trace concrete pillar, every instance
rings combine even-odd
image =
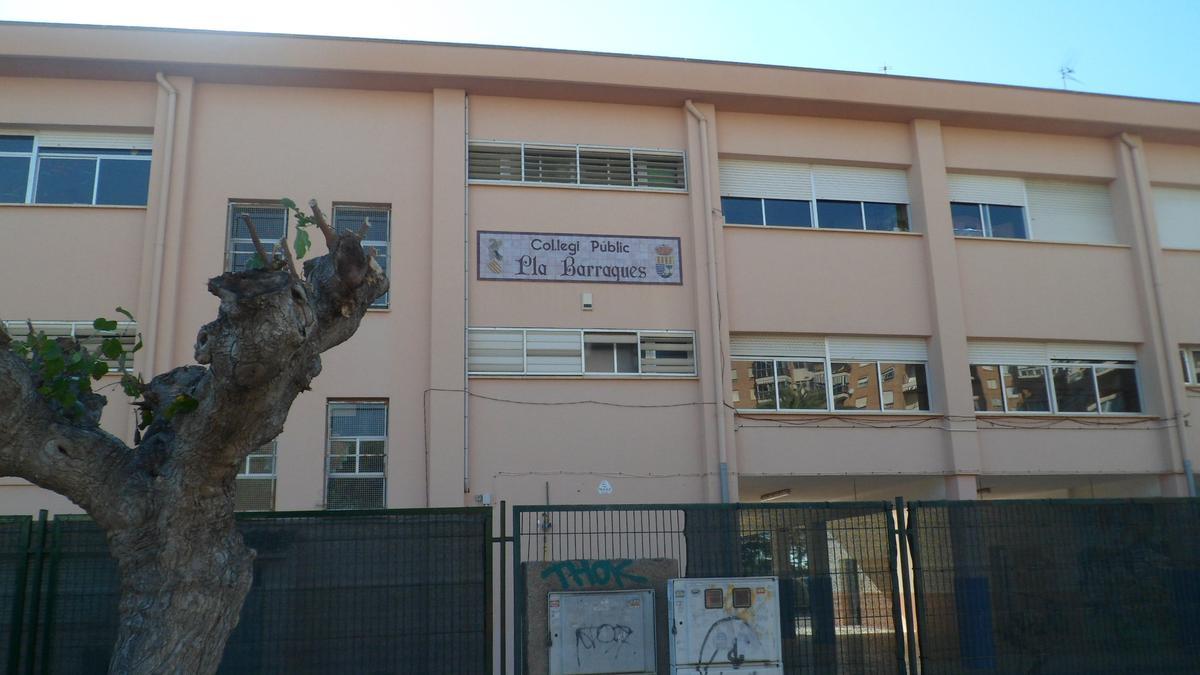
[[[466,439],[465,410],[465,300],[466,296],[465,177],[465,92],[461,90],[434,89],[433,110],[431,261],[430,347],[428,408],[427,505],[435,507],[463,506],[465,502]]]
[[[946,416],[947,494],[950,499],[976,499],[975,477],[981,469],[981,458],[971,394],[964,309],[945,171],[944,151],[940,123],[933,120],[914,120],[910,125],[913,161],[908,175],[912,192],[913,221],[918,229],[923,228],[929,278],[930,300],[934,325],[929,347],[930,391],[934,409],[942,408]]]

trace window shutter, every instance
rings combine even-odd
[[[928,353],[925,338],[863,337],[840,336],[827,338],[830,359],[853,359],[910,362],[924,362],[928,360]]]
[[[575,147],[553,146],[530,146],[526,145],[524,153],[524,180],[528,182],[559,183],[576,183],[576,151]]]
[[[950,201],[955,202],[980,203],[1023,207],[1026,205],[1025,184],[1022,179],[1013,177],[989,176],[966,174],[948,174],[947,179]]]
[[[526,347],[526,373],[531,374],[544,374],[583,373],[581,335],[578,331],[542,331],[530,330],[525,333]]]
[[[151,150],[153,146],[153,136],[144,134],[80,132],[76,131],[56,131],[52,132],[37,132],[37,142],[39,147],[54,148],[126,149]]]
[[[625,151],[605,149],[589,149],[581,148],[579,152],[579,161],[580,183],[587,185],[632,186],[632,174],[631,155],[629,151]]]
[[[640,338],[641,373],[646,374],[692,374],[696,373],[695,364],[694,336],[689,334],[671,333],[652,333],[642,332]]]
[[[521,156],[521,148],[520,144],[502,143],[479,143],[473,142],[469,144],[468,161],[468,177],[475,180],[522,181]]]
[[[799,335],[735,334],[730,337],[730,351],[734,358],[747,357],[786,357],[823,359],[825,355],[825,342],[823,338]]]
[[[1046,345],[1042,343],[995,341],[982,340],[968,342],[968,359],[970,363],[987,365],[1002,364],[1016,365],[1031,364],[1046,364],[1049,359]]]
[[[1068,360],[1073,359],[1088,360],[1137,361],[1137,350],[1135,345],[1119,343],[1052,343],[1047,346],[1049,358],[1055,360]]]
[[[470,329],[468,333],[468,372],[489,373],[521,373],[524,369],[524,340],[522,330],[502,331]]]
[[[633,151],[633,174],[635,187],[659,189],[672,189],[681,190],[686,189],[686,170],[685,158],[682,153]]]
[[[1200,249],[1200,189],[1153,187],[1153,193],[1160,243],[1163,248],[1185,248]]]
[[[908,204],[909,200],[907,175],[905,170],[827,165],[813,165],[812,170],[816,199],[860,201]]]
[[[809,164],[740,160],[720,160],[719,167],[721,196],[801,200],[812,200],[812,183],[811,168]]]
[[[1029,201],[1029,212],[1032,239],[1087,243],[1119,243],[1113,218],[1111,200],[1107,185],[1062,181],[1030,179],[1026,181]]]

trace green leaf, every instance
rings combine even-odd
[[[307,253],[311,246],[311,240],[306,230],[300,229],[296,229],[295,246],[296,259],[303,259]]]
[[[103,361],[97,360],[92,363],[90,373],[92,379],[99,380],[109,373],[109,367],[107,363]]]
[[[116,330],[118,325],[117,321],[101,318],[94,319],[93,325],[94,329],[101,331],[112,331]]]
[[[140,412],[140,420],[138,424],[138,429],[144,429],[151,425],[154,419],[153,411],[148,408],[143,408]]]
[[[125,351],[118,338],[107,338],[103,340],[101,347],[101,351],[106,358],[113,359],[117,359]]]
[[[167,407],[164,411],[164,417],[169,420],[178,414],[188,413],[193,411],[198,407],[199,403],[196,399],[186,394],[178,394],[175,398]]]
[[[260,256],[256,253],[247,263],[246,268],[248,270],[256,270],[265,268],[265,263]]]
[[[289,209],[295,210],[297,207],[295,202],[289,198],[285,197],[280,200],[283,206]]]
[[[141,350],[143,347],[142,335],[139,333],[137,336],[137,342],[128,353],[133,354]]]
[[[127,310],[121,306],[116,306],[115,311],[127,317],[131,321],[135,321],[134,316]]]

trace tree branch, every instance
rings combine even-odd
[[[249,214],[242,214],[241,216],[250,233],[253,244],[260,259],[264,267],[269,267],[272,261],[272,259],[267,252],[262,242],[252,219]]]
[[[323,234],[328,248],[332,254],[337,240],[337,234],[329,224],[315,199],[310,199],[309,206],[312,212],[314,220]]]

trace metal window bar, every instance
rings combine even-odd
[[[358,509],[383,508],[386,504],[386,474],[388,411],[386,402],[330,402],[327,406],[328,412],[326,466],[326,509]],[[335,448],[350,450],[347,452],[335,452]]]
[[[289,214],[286,208],[269,204],[230,202],[227,211],[227,235],[225,265],[225,272],[238,272],[245,271],[250,261],[257,253],[248,229],[242,220],[242,215],[249,215],[253,221],[261,241],[270,253],[278,242],[286,237],[288,232]]]
[[[389,270],[390,252],[391,208],[380,206],[368,206],[344,204],[334,204],[332,211],[333,226],[337,232],[351,231],[358,233],[365,222],[369,223],[366,234],[361,243],[364,249],[375,249],[375,259],[386,274]],[[371,309],[385,309],[389,307],[390,290],[371,304]]]

